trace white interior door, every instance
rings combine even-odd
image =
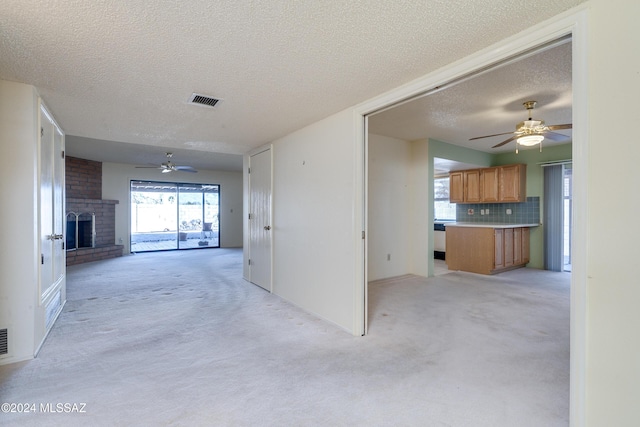
[[[271,218],[271,150],[266,150],[250,157],[249,191],[249,277],[251,282],[271,292],[271,243],[272,239]]]
[[[65,275],[64,223],[65,219],[64,206],[64,161],[63,154],[64,136],[48,114],[44,107],[41,107],[40,116],[41,129],[40,152],[40,233],[40,290],[43,297],[52,291]]]
[[[63,133],[57,126],[53,125],[53,155],[52,159],[53,167],[53,204],[52,208],[53,212],[53,233],[57,238],[53,246],[53,284],[57,283],[66,274],[66,262],[64,241],[66,241],[65,234],[65,224],[66,220],[64,192],[65,178],[64,139]]]

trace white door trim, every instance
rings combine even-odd
[[[588,159],[587,94],[588,2],[502,41],[389,92],[383,94],[354,108],[355,156],[354,172],[357,192],[366,190],[366,156],[367,146],[365,124],[365,116],[432,89],[533,48],[571,34],[573,54],[573,144],[572,153],[574,169],[574,212],[581,212],[581,216],[574,214],[573,253],[573,268],[571,282],[571,322],[570,415],[571,425],[584,425],[586,413],[585,383],[586,379],[586,297],[587,233]],[[354,212],[365,212],[361,215],[354,215],[354,236],[356,251],[355,265],[357,265],[355,281],[354,334],[360,335],[366,332],[366,275],[363,267],[367,265],[366,252],[361,242],[361,231],[366,231],[366,194],[356,194],[354,198]]]

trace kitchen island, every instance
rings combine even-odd
[[[529,261],[529,232],[531,228],[540,224],[471,223],[456,222],[447,224],[446,233],[446,262],[449,270],[457,270],[489,275],[525,266]]]

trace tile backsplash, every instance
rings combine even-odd
[[[456,204],[456,221],[461,222],[496,223],[531,224],[540,224],[540,197],[527,197],[526,202],[516,203],[489,203],[467,204]],[[507,209],[511,209],[511,215],[507,215]],[[473,210],[473,214],[469,215],[469,210]],[[485,215],[480,214],[484,209]],[[488,209],[489,213],[485,214]]]

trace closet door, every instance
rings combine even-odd
[[[65,212],[65,171],[64,148],[64,136],[61,130],[53,123],[53,155],[52,159],[53,167],[53,225],[54,235],[59,236],[56,240],[53,249],[53,282],[56,283],[66,274],[66,267],[65,228],[66,215]]]
[[[41,105],[40,114],[40,139],[39,156],[40,178],[40,192],[39,196],[40,212],[40,292],[43,300],[53,291],[65,275],[64,220],[64,136],[45,107]]]

